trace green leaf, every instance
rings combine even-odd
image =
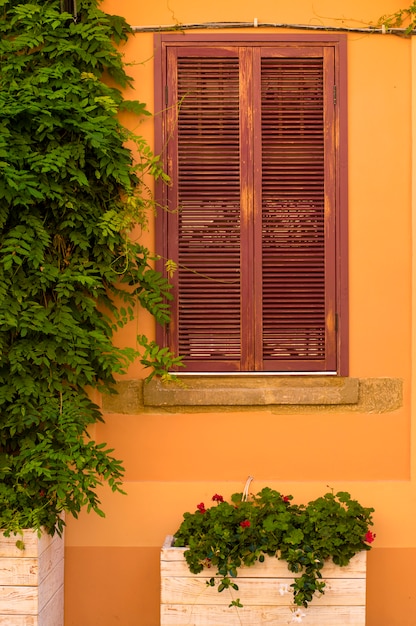
[[[131,29],[123,18],[100,11],[98,0],[82,2],[82,18],[75,22],[62,12],[59,0],[29,3],[0,0],[2,10],[0,48],[2,63],[0,99],[0,404],[2,420],[0,435],[0,526],[11,533],[27,527],[44,527],[52,533],[63,528],[61,517],[63,509],[76,518],[83,507],[103,516],[97,491],[105,481],[114,492],[123,493],[123,466],[106,444],[90,439],[90,425],[103,419],[101,411],[84,392],[87,387],[110,393],[117,373],[122,374],[133,360],[143,358],[150,370],[163,377],[179,359],[146,339],[142,350],[114,345],[113,330],[128,323],[141,303],[161,324],[169,319],[170,284],[152,268],[153,254],[130,235],[134,228],[146,229],[148,209],[154,210],[154,201],[148,189],[148,177],[164,178],[159,162],[144,139],[123,126],[117,113],[125,109],[138,127],[142,115],[148,115],[145,103],[124,101],[123,88],[132,85],[116,43],[126,41]]]

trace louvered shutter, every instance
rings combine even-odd
[[[170,348],[183,356],[187,371],[336,371],[335,302],[336,298],[335,243],[335,144],[334,108],[331,96],[334,82],[334,53],[329,47],[272,46],[185,47],[168,48],[167,73],[168,96],[165,131],[168,169],[172,182],[169,193],[165,256],[177,261],[178,269],[173,278],[174,296],[169,342]]]
[[[176,184],[172,188],[168,237],[172,245],[169,254],[179,265],[174,277],[176,289],[173,316],[177,352],[183,356],[188,370],[240,370],[241,345],[240,292],[240,140],[239,107],[239,61],[237,52],[229,53],[218,50],[185,50],[172,57],[172,81],[168,89],[173,96],[173,105],[170,112],[172,134],[169,147],[178,172],[173,177]]]
[[[335,190],[331,160],[334,154],[333,103],[332,98],[334,61],[332,55],[319,48],[288,51],[264,51],[261,60],[261,149],[262,158],[261,211],[262,235],[262,342],[263,370],[301,371],[336,370],[335,335]]]

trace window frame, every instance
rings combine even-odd
[[[335,60],[334,102],[337,117],[335,142],[338,144],[337,159],[334,165],[337,184],[335,188],[336,222],[335,242],[336,252],[336,342],[336,371],[315,372],[310,370],[303,372],[293,371],[293,374],[335,374],[341,376],[348,375],[349,360],[348,355],[349,326],[348,319],[348,253],[347,140],[347,66],[346,35],[340,34],[311,35],[305,34],[202,34],[155,34],[155,152],[161,155],[166,167],[166,93],[167,55],[170,47],[211,47],[228,45],[233,46],[282,46],[286,44],[298,46],[325,46],[333,48]],[[163,250],[167,239],[167,211],[159,208],[156,224],[156,252]],[[156,187],[156,199],[158,207],[167,207],[167,186],[159,182]],[[163,345],[170,345],[170,328],[157,327],[157,341]],[[288,374],[292,372],[276,370],[274,371],[257,371],[252,373],[257,375],[270,374]],[[248,373],[232,371],[228,372],[218,369],[214,373],[239,375]],[[211,372],[195,370],[186,373],[206,375]],[[158,267],[164,272],[164,264],[161,260]]]

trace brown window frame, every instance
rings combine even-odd
[[[174,231],[172,237],[172,223],[176,220],[177,208],[171,198],[177,172],[177,146],[171,140],[175,130],[172,111],[176,114],[178,103],[172,100],[172,90],[176,90],[176,77],[170,70],[170,62],[174,58],[196,53],[209,58],[213,50],[248,50],[240,56],[241,63],[263,47],[266,51],[274,49],[301,54],[313,56],[318,48],[322,50],[322,54],[331,57],[331,77],[325,76],[327,109],[333,117],[330,128],[334,147],[333,158],[325,158],[325,168],[333,183],[332,194],[334,199],[325,209],[326,220],[330,212],[334,221],[329,239],[332,250],[331,266],[333,303],[325,313],[325,323],[330,332],[326,334],[325,345],[332,341],[331,351],[332,357],[322,366],[323,362],[302,364],[283,361],[277,366],[272,362],[261,370],[254,356],[244,351],[245,337],[242,341],[240,363],[219,361],[214,358],[185,359],[186,367],[185,371],[191,373],[315,373],[326,373],[344,376],[348,375],[348,233],[347,194],[347,148],[346,35],[301,35],[191,34],[164,34],[155,36],[155,149],[163,158],[165,169],[173,181],[173,187],[158,183],[156,191],[158,206],[163,207],[158,213],[156,227],[156,249],[162,258],[161,269],[168,258],[174,258],[178,233]],[[178,337],[178,278],[176,273],[172,280],[174,286],[171,324],[165,328],[157,328],[158,343],[169,346],[176,353],[181,352]],[[256,315],[256,298],[247,297],[244,306],[240,305],[242,317],[250,318]],[[254,155],[259,145],[249,141],[242,148]],[[242,118],[241,124],[256,124],[256,114],[252,119]],[[255,236],[245,249],[256,246]],[[251,184],[254,194],[256,189],[255,174]],[[244,105],[244,93],[240,100],[240,111]],[[246,75],[253,77],[250,67]],[[329,87],[332,101],[329,108]]]

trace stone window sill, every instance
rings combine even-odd
[[[341,412],[380,413],[390,412],[399,409],[403,404],[403,380],[398,378],[367,378],[363,379],[320,375],[314,376],[214,376],[193,375],[180,378],[176,381],[164,382],[155,378],[148,382],[140,380],[120,380],[116,386],[117,395],[103,395],[102,408],[105,413],[135,414],[164,410],[168,412],[204,412],[242,410],[270,410],[277,413],[324,412]]]
[[[281,405],[299,405],[354,404],[358,402],[359,396],[359,380],[355,378],[349,378],[317,376],[217,376],[213,377],[199,375],[180,378],[176,381],[163,382],[155,378],[144,385],[144,405],[149,406],[256,406]]]
[[[220,407],[229,410],[233,407],[255,407],[259,409],[268,407],[283,412],[306,409],[349,411],[372,413],[382,413],[392,411],[401,407],[403,403],[403,380],[395,378],[375,378],[363,379],[320,375],[316,376],[218,376],[212,377],[199,375],[180,378],[176,381],[164,382],[155,378],[143,385],[143,405],[150,408],[155,407],[180,410],[197,410],[202,407],[208,411]]]

